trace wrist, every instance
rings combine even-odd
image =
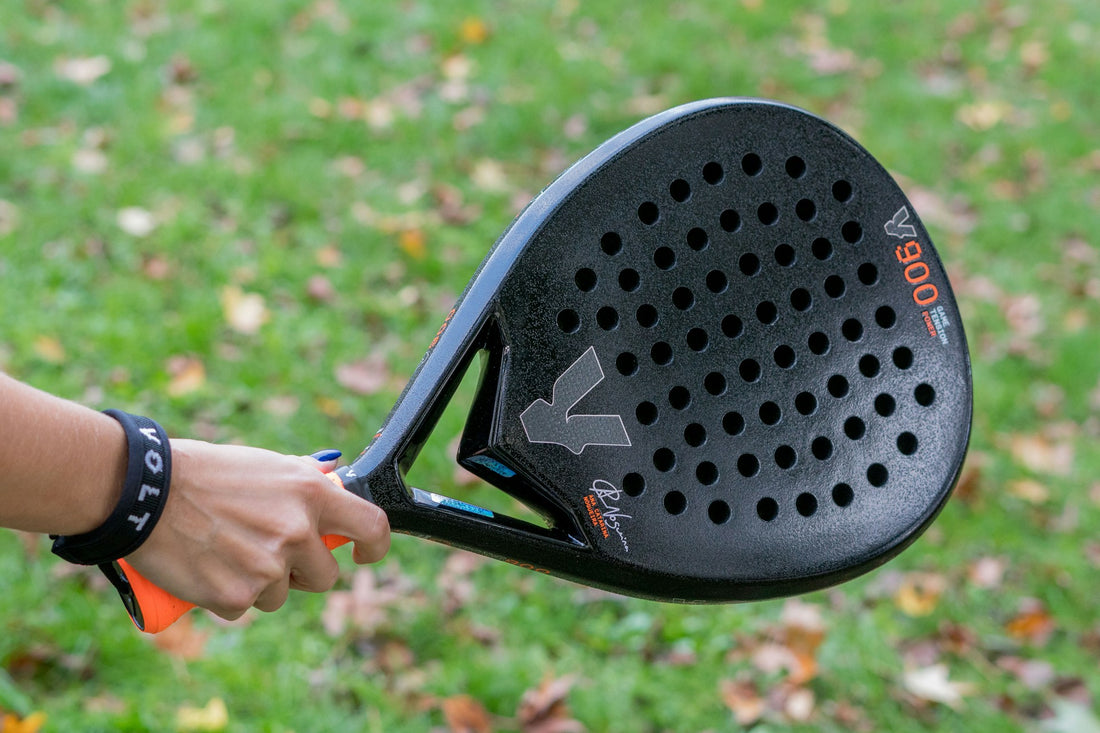
[[[162,427],[150,419],[111,410],[106,413],[116,420],[124,432],[126,439],[126,461],[124,475],[117,501],[102,523],[90,531],[80,534],[55,537],[54,553],[71,562],[82,564],[102,564],[112,562],[133,552],[148,538],[160,517],[167,499],[171,473],[171,453],[169,440]]]

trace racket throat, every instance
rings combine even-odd
[[[543,518],[550,537],[574,544],[584,544],[583,535],[572,514],[539,488],[539,484],[513,457],[507,449],[501,419],[504,414],[503,397],[510,353],[504,335],[498,325],[491,323],[484,333],[480,352],[481,372],[476,392],[460,442],[456,458],[461,466],[490,485],[508,494]],[[514,527],[537,529],[540,536],[546,536],[541,528],[518,520]]]

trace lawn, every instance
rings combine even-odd
[[[969,459],[954,497],[930,531],[896,561],[845,586],[795,599],[745,605],[681,607],[619,598],[399,535],[383,563],[360,570],[346,559],[338,589],[324,595],[295,594],[282,610],[227,624],[198,611],[155,639],[135,632],[105,581],[54,559],[45,539],[0,530],[0,731],[616,731],[825,730],[1100,731],[1100,450],[1100,218],[1100,5],[1084,0],[895,3],[726,1],[377,3],[196,0],[192,2],[0,0],[0,369],[37,386],[99,408],[113,406],[157,417],[171,434],[303,453],[334,446],[353,457],[381,423],[451,305],[494,240],[533,195],[596,144],[649,114],[694,99],[731,95],[775,98],[824,116],[856,137],[897,177],[931,232],[959,298],[974,366],[975,414]],[[461,408],[448,412],[415,470],[418,484],[488,503],[502,500],[460,475],[450,457],[463,420]]]

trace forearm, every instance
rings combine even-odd
[[[0,526],[53,534],[78,534],[92,530],[104,522],[119,499],[127,462],[126,440],[122,428],[113,418],[77,404],[42,392],[0,373]]]

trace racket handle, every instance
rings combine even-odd
[[[158,633],[166,629],[195,606],[174,596],[153,583],[143,576],[124,559],[119,559],[116,564],[119,577],[111,578],[120,594],[132,621],[139,630],[152,634]],[[332,550],[349,542],[349,538],[338,535],[323,535],[322,539],[328,549]],[[340,488],[344,488],[341,479],[334,471],[324,475]]]

